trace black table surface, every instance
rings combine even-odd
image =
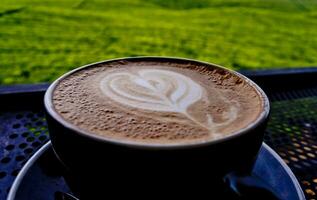
[[[317,199],[317,68],[304,68],[299,69],[275,70],[249,71],[240,71],[260,85],[269,96],[272,110],[264,141],[278,153],[288,165],[294,173],[299,181],[305,193],[307,199]],[[5,199],[13,181],[20,170],[33,153],[49,140],[48,132],[45,118],[43,110],[43,96],[49,84],[43,83],[44,84],[28,85],[0,86],[0,199]]]

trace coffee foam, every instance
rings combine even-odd
[[[145,143],[156,143],[160,144],[167,143],[194,143],[200,141],[212,140],[223,137],[245,127],[257,118],[262,108],[262,102],[261,98],[254,88],[237,76],[225,70],[190,64],[182,64],[162,62],[126,62],[103,64],[85,69],[72,74],[61,81],[54,90],[53,101],[55,108],[64,119],[89,132],[108,138]]]

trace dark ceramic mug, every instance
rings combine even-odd
[[[160,57],[138,57],[136,58],[126,58],[99,62],[76,69],[62,76],[51,85],[45,95],[45,105],[50,136],[55,153],[67,171],[66,176],[73,191],[82,199],[102,199],[114,195],[118,198],[127,196],[145,199],[155,197],[182,197],[195,196],[199,198],[208,196],[215,192],[226,174],[233,171],[249,171],[252,167],[261,146],[270,108],[268,99],[264,92],[253,82],[237,72],[230,71],[243,79],[254,88],[263,99],[263,110],[255,121],[244,128],[228,136],[215,140],[199,144],[169,145],[132,144],[121,141],[115,141],[89,134],[63,119],[53,107],[52,96],[54,89],[59,82],[69,75],[84,68],[98,64],[128,60],[133,61],[160,61],[184,63],[188,63],[219,68],[223,68],[216,65],[187,59]]]

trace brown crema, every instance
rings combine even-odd
[[[200,63],[177,63],[161,61],[156,62],[150,61],[114,61],[106,63],[93,65],[74,72],[59,81],[53,92],[53,101],[54,109],[68,122],[89,133],[109,139],[135,143],[168,145],[173,144],[191,144],[214,140],[230,135],[248,126],[258,118],[263,109],[263,98],[257,90],[247,81],[228,70]]]

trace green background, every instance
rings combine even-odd
[[[89,63],[111,58],[131,56],[152,55],[186,57],[216,63],[234,69],[247,69],[313,66],[317,64],[317,1],[313,0],[177,0],[47,0],[1,0],[0,5],[0,84],[47,82],[53,80],[70,69]]]

